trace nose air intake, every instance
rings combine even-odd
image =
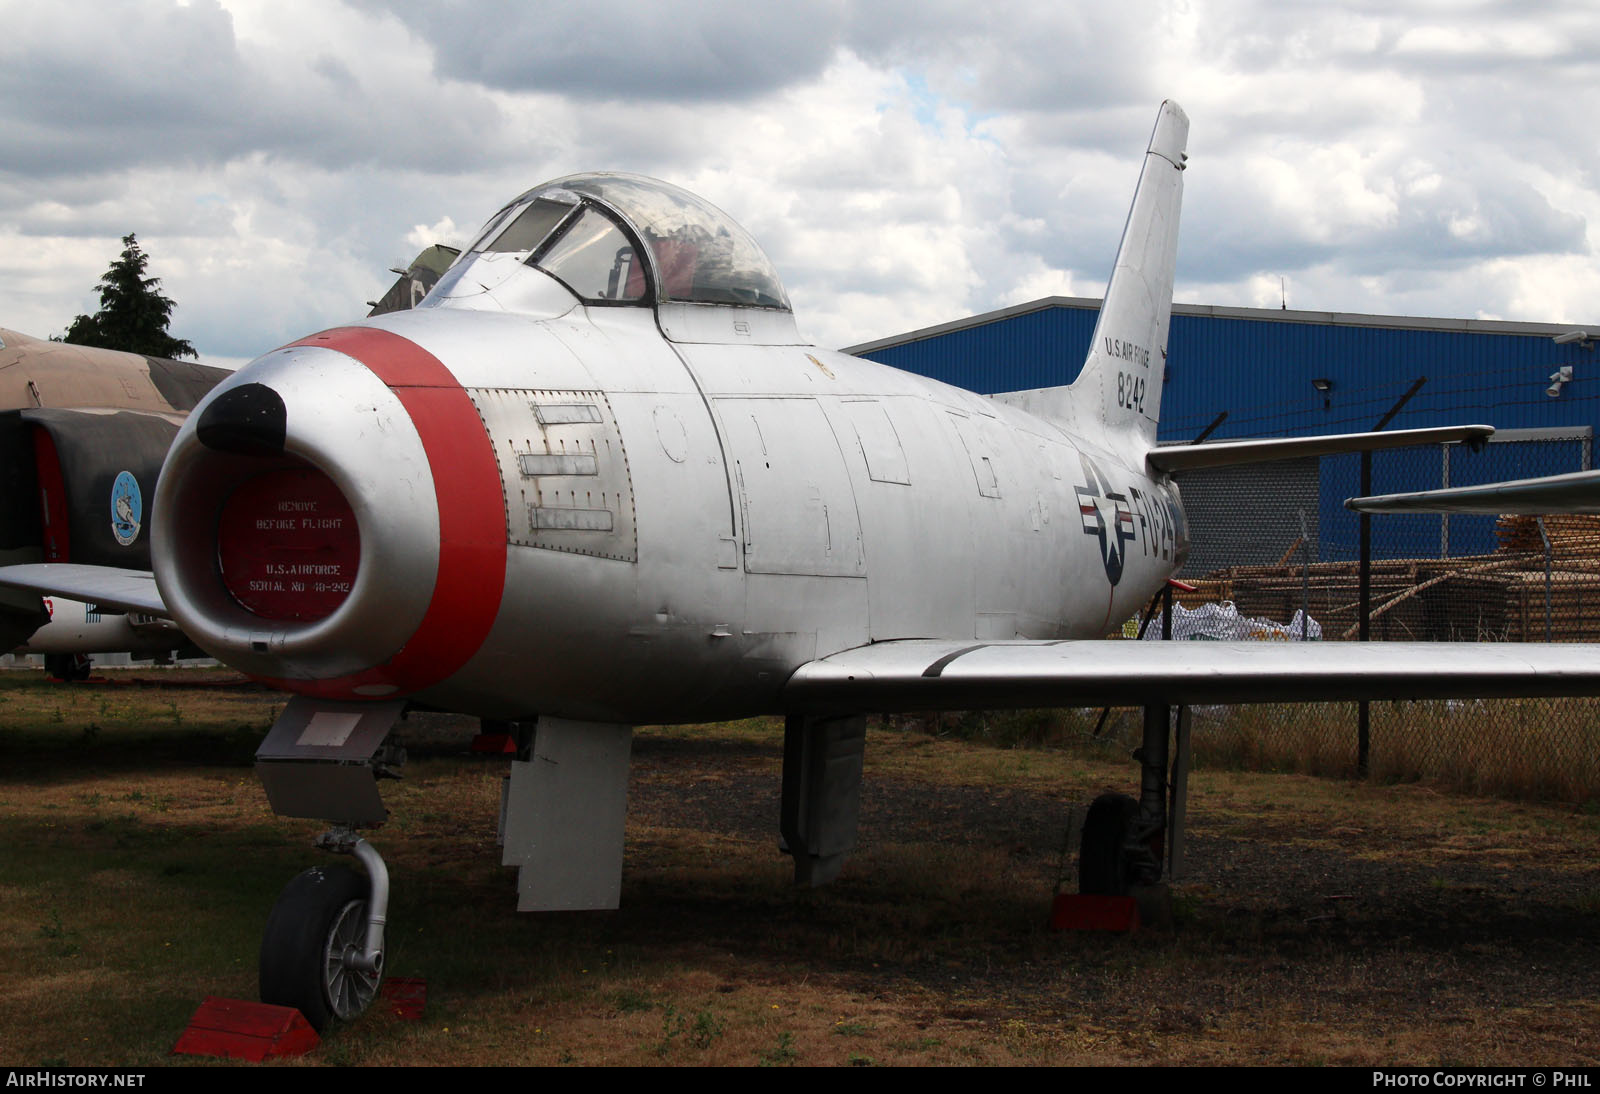
[[[217,658],[260,678],[297,680],[340,679],[383,665],[415,634],[426,612],[438,569],[440,534],[432,475],[424,447],[400,398],[363,364],[328,348],[286,347],[258,360],[224,383],[192,415],[170,450],[157,489],[153,560],[164,600],[186,632]]]
[[[153,561],[158,585],[173,616],[203,649],[240,670],[300,693],[338,699],[380,698],[421,692],[449,678],[478,650],[498,614],[506,562],[506,511],[495,453],[470,397],[440,360],[416,343],[381,328],[360,327],[329,330],[268,354],[220,385],[192,416],[171,447],[157,490]]]

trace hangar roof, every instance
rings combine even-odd
[[[1176,315],[1275,322],[1289,322],[1341,326],[1500,334],[1553,336],[1586,329],[1600,333],[1600,323],[1585,327],[1581,325],[1474,319],[1418,317],[1173,303],[1172,311]],[[1102,302],[1098,298],[1052,296],[847,347],[841,352],[860,354],[988,324],[1022,315],[1053,308],[1098,310]]]

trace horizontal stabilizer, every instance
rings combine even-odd
[[[1178,472],[1215,467],[1449,442],[1483,442],[1494,433],[1493,427],[1486,425],[1456,426],[1316,436],[1246,440],[1162,447],[1148,452],[1148,463],[1156,472]]]
[[[1497,515],[1590,514],[1600,513],[1600,471],[1583,471],[1552,476],[1409,493],[1347,499],[1346,506],[1359,512],[1382,513],[1452,513]]]
[[[1600,693],[1600,652],[1591,644],[1207,641],[1082,640],[974,643],[910,640],[879,643],[838,653],[801,666],[785,685],[784,700],[792,710],[818,712],[1006,709],[1093,706],[1141,706],[1155,701],[1177,704],[1579,696]]]
[[[57,596],[92,604],[104,609],[136,612],[164,618],[171,618],[159,593],[152,573],[145,571],[66,563],[37,563],[0,567],[0,587],[15,588],[45,596]]]

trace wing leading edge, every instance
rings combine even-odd
[[[1161,642],[1102,640],[968,643],[910,640],[886,642],[845,651],[805,664],[788,680],[783,696],[792,709],[818,711],[908,711],[1117,705],[1332,701],[1395,699],[1554,697],[1600,694],[1600,650],[1585,644],[1408,643]]]
[[[1361,433],[1213,442],[1196,445],[1175,445],[1152,449],[1147,456],[1148,463],[1155,471],[1174,473],[1210,468],[1306,457],[1388,449],[1422,444],[1461,443],[1475,444],[1485,442],[1495,430],[1489,425],[1463,425]]]
[[[1378,513],[1398,512],[1417,513],[1528,514],[1600,514],[1600,471],[1581,471],[1559,475],[1409,493],[1347,499],[1346,506],[1356,511]]]

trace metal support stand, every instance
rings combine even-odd
[[[1301,595],[1302,593],[1300,636],[1302,642],[1307,640],[1309,613],[1309,567],[1311,563],[1311,546],[1305,511],[1303,508],[1298,510],[1298,514],[1301,532],[1302,579]]]
[[[1370,515],[1364,512],[1360,515],[1359,616],[1359,642],[1370,641],[1371,597],[1370,577],[1371,555],[1370,535],[1371,529]],[[1358,704],[1358,745],[1357,766],[1359,776],[1365,778],[1370,771],[1370,703],[1363,699]],[[1425,384],[1428,378],[1422,375],[1412,385],[1379,420],[1374,427],[1374,432],[1382,431]],[[1372,455],[1370,449],[1361,453],[1361,472],[1360,494],[1364,497],[1372,495]]]
[[[1358,640],[1364,643],[1370,641],[1371,599],[1371,515],[1363,511],[1359,518],[1360,540],[1359,581],[1359,629]],[[1370,702],[1364,699],[1358,702],[1357,770],[1360,777],[1364,778],[1368,775],[1370,766]],[[1362,497],[1370,496],[1372,491],[1372,453],[1364,450],[1361,454],[1360,491]]]
[[[1552,545],[1547,533],[1543,516],[1537,516],[1536,521],[1543,545],[1545,569],[1545,643],[1552,643]]]

